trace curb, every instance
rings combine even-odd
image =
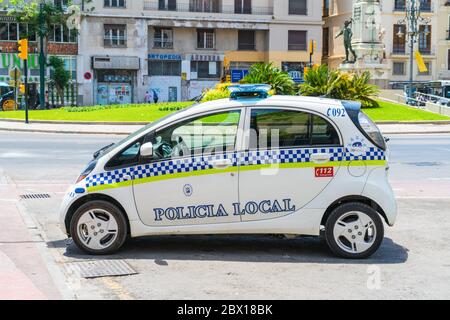
[[[129,125],[146,125],[150,123],[151,122],[86,122],[66,121],[62,121],[42,120],[30,120],[30,123],[41,124],[61,124],[82,125],[120,125],[124,126]],[[0,122],[21,123],[25,122],[23,121],[25,120],[17,119],[10,119],[0,118]],[[449,123],[450,125],[450,120]]]
[[[131,134],[133,132],[105,132],[97,131],[99,132],[79,131],[66,131],[50,130],[28,129],[21,129],[5,128],[1,128],[0,126],[0,131],[7,132],[20,132],[37,133],[68,134],[78,134],[83,135],[81,134],[92,135],[122,135],[127,136]]]
[[[30,123],[41,124],[59,124],[82,125],[119,125],[123,126],[132,125],[147,125],[152,122],[90,122],[65,121],[40,120],[30,120]],[[437,120],[435,121],[409,121],[405,122],[399,121],[384,121],[376,122],[377,125],[399,125],[397,124],[406,125],[419,125],[423,124],[436,125],[450,125],[450,120]],[[25,121],[21,119],[12,119],[0,118],[0,122],[21,123]]]
[[[63,134],[96,135],[107,135],[128,136],[133,132],[105,132],[97,131],[99,132],[85,131],[66,131],[50,130],[28,129],[0,128],[0,132],[13,132],[34,133]],[[382,132],[383,135],[420,135],[443,134],[450,134],[450,131],[418,131],[396,132]]]

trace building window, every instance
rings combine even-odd
[[[395,0],[394,7],[394,11],[405,11],[406,7],[406,0]]]
[[[308,14],[307,5],[307,0],[289,0],[289,14],[292,15],[306,15]]]
[[[330,6],[329,0],[323,0],[323,17],[327,17],[329,16]]]
[[[200,49],[214,49],[215,47],[215,41],[214,30],[210,29],[198,29],[197,32],[197,48]]]
[[[177,4],[176,0],[159,0],[158,3],[158,10],[167,11],[176,11],[177,5]]]
[[[393,28],[393,54],[405,54],[405,50],[406,44],[405,40],[406,34],[406,26],[404,25],[395,24]],[[404,35],[402,37],[398,36],[399,31],[400,32]]]
[[[107,8],[125,8],[126,6],[125,0],[104,0],[104,7]]]
[[[159,60],[150,60],[148,64],[148,74],[151,76],[181,76],[181,61]]]
[[[169,49],[173,48],[173,31],[172,29],[164,28],[155,28],[154,41],[154,48],[162,48]]]
[[[220,62],[200,61],[191,61],[191,73],[196,73],[198,79],[216,79],[220,78]]]
[[[50,42],[59,43],[76,43],[77,39],[78,31],[74,29],[75,30],[71,30],[65,25],[53,25],[49,33],[49,40]]]
[[[420,53],[425,54],[431,54],[431,26],[420,25],[419,28],[419,33],[420,31],[419,38],[418,42],[419,44],[419,49]]]
[[[398,75],[402,76],[405,75],[405,63],[403,62],[393,62],[393,75]]]
[[[17,41],[24,38],[28,38],[28,40],[32,42],[36,41],[36,35],[33,31],[31,26],[23,23],[9,22],[0,22],[0,41],[12,41],[16,42]]]
[[[255,31],[251,30],[239,30],[238,33],[238,50],[255,50]]]
[[[307,47],[307,31],[294,31],[290,30],[288,33],[288,50],[306,51]]]
[[[235,13],[238,14],[251,14],[252,12],[252,7],[251,0],[235,0]]]
[[[107,47],[126,47],[127,43],[126,32],[126,25],[105,25],[104,28],[104,46]]]
[[[427,76],[431,74],[431,62],[425,62],[425,67],[426,65],[427,71],[425,72],[420,72],[419,70],[418,75]]]
[[[447,68],[450,72],[450,48],[448,51],[448,61]]]
[[[189,3],[189,8],[191,12],[202,12],[219,13],[220,11],[220,1],[218,0],[190,0]]]
[[[64,11],[67,10],[67,9],[69,5],[69,0],[55,0],[53,1],[55,6],[59,9]]]
[[[328,57],[329,55],[329,29],[328,27],[323,29],[323,41],[322,54],[324,57]]]

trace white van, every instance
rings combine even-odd
[[[388,152],[385,140],[377,127],[360,109],[359,103],[310,97],[286,96],[269,96],[267,85],[234,86],[231,98],[193,106],[150,124],[118,143],[100,150],[68,192],[63,202],[60,217],[62,229],[71,237],[79,248],[91,254],[109,254],[118,250],[129,236],[216,234],[273,234],[290,236],[324,236],[331,251],[339,256],[347,258],[367,258],[378,249],[384,237],[384,223],[393,227],[397,213],[396,201],[388,180]]]

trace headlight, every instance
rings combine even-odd
[[[88,177],[90,173],[94,170],[97,164],[97,161],[93,161],[89,163],[89,164],[83,171],[80,175],[76,182],[77,183],[81,182],[83,180]]]
[[[375,145],[383,150],[387,150],[386,142],[379,129],[375,123],[365,114],[361,111],[358,116],[359,125],[360,127],[366,135],[371,141]]]

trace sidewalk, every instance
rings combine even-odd
[[[28,125],[23,122],[0,120],[0,131],[27,132],[57,133],[76,134],[100,134],[127,135],[134,132],[142,127],[144,123],[140,124],[136,123],[131,124],[121,123],[114,124],[112,123],[104,123],[98,124],[94,123],[54,122],[41,122],[31,121]],[[389,123],[379,123],[378,125],[381,131],[385,134],[450,134],[450,122],[427,122],[399,123],[391,122]]]
[[[17,207],[18,195],[10,184],[6,184],[6,178],[0,171],[0,280],[0,300],[34,300],[61,299],[61,295],[55,285],[37,246],[41,244],[42,241],[33,236],[30,232],[34,227],[26,223],[23,217]]]

